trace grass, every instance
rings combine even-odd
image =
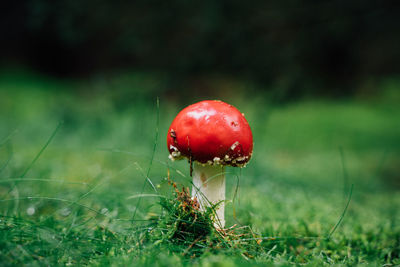
[[[220,233],[210,226],[209,216],[192,209],[182,211],[182,202],[176,202],[178,192],[169,184],[172,179],[183,197],[181,187],[189,187],[191,182],[187,162],[168,162],[164,136],[173,117],[184,105],[161,95],[158,108],[155,97],[129,87],[130,81],[111,81],[107,83],[80,81],[61,81],[26,73],[8,74],[0,76],[0,263],[5,266],[26,265],[48,265],[139,266],[148,265],[169,266],[173,265],[226,266],[243,265],[250,266],[272,264],[278,265],[305,264],[312,266],[331,265],[353,266],[366,264],[391,266],[400,265],[400,214],[398,210],[400,203],[400,143],[399,110],[392,90],[389,98],[384,98],[333,101],[325,100],[308,100],[283,106],[273,105],[259,95],[245,102],[240,98],[223,98],[244,112],[253,129],[255,144],[254,157],[245,169],[228,168],[226,216],[228,226],[237,226]],[[348,200],[352,183],[354,187],[346,215],[342,216]],[[131,96],[120,88],[116,92],[108,89],[114,86],[126,87]],[[193,217],[186,217],[188,213],[200,219],[193,224]],[[147,85],[138,81],[131,84]],[[88,86],[84,91],[75,89]]]

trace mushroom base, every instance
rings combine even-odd
[[[206,207],[219,203],[216,209],[216,219],[214,223],[216,227],[220,228],[225,226],[224,212],[225,190],[225,181],[224,166],[220,165],[215,165],[201,164],[194,161],[193,168],[193,179],[192,198],[196,197],[200,205],[200,207],[203,211]]]

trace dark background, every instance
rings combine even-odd
[[[27,0],[22,1],[4,1],[1,5],[0,27],[1,33],[1,46],[0,53],[3,67],[13,65],[29,67],[35,71],[63,78],[84,78],[101,73],[108,74],[128,69],[153,73],[164,79],[163,88],[158,88],[165,93],[178,94],[194,87],[204,87],[205,92],[213,89],[200,85],[209,77],[224,77],[250,81],[256,85],[258,93],[270,91],[279,102],[308,96],[349,97],[359,94],[376,94],[380,86],[370,86],[387,77],[398,75],[400,58],[400,36],[399,1],[344,1],[340,0],[324,1],[210,1],[118,1],[90,0],[86,1],[56,0]],[[202,90],[193,90],[200,95]]]

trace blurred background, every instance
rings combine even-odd
[[[79,202],[118,218],[129,218],[136,209],[137,200],[128,197],[141,193],[144,176],[150,166],[150,179],[163,190],[168,167],[174,180],[190,185],[189,169],[186,162],[168,162],[165,141],[167,129],[175,115],[187,105],[205,99],[220,99],[234,105],[245,114],[254,132],[255,152],[249,165],[241,171],[231,168],[227,186],[228,198],[232,200],[237,182],[236,177],[240,177],[240,202],[235,202],[237,219],[266,235],[324,235],[340,217],[352,183],[355,187],[345,230],[350,235],[370,231],[366,238],[381,238],[380,231],[399,233],[400,177],[400,38],[399,1],[346,1],[340,0],[318,1],[191,1],[20,0],[2,2],[0,14],[0,174],[3,181],[0,185],[1,199],[34,196],[47,196],[76,200],[78,195],[90,192]],[[2,214],[22,214],[39,218],[44,214],[52,214],[60,220],[67,220],[70,213],[63,204],[42,200],[0,203]],[[148,211],[154,209],[154,199],[143,199],[137,217],[146,218]],[[40,158],[35,159],[60,121],[64,123]],[[78,181],[86,184],[49,183],[26,179],[36,178],[58,181]],[[231,202],[227,209],[228,225],[234,223]],[[152,192],[151,187],[145,183],[145,192]],[[79,213],[90,217],[90,210]],[[388,237],[391,246],[397,241]],[[160,107],[155,104],[158,96]]]
[[[400,55],[400,20],[397,15],[399,1],[308,1],[304,2],[256,1],[250,5],[241,1],[204,1],[197,3],[150,1],[74,1],[20,0],[3,3],[0,20],[1,42],[0,55],[3,67],[23,67],[35,72],[63,79],[74,78],[93,79],[107,83],[112,78],[126,74],[126,79],[132,79],[133,73],[146,80],[151,80],[151,84],[132,89],[152,97],[157,96],[191,101],[195,98],[224,97],[233,88],[232,83],[240,83],[248,94],[250,89],[258,95],[267,96],[275,101],[297,100],[306,96],[351,97],[356,96],[373,97],[380,92],[384,78],[398,76]],[[78,88],[95,94],[100,90],[92,87]]]

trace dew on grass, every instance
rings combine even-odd
[[[61,209],[60,211],[60,215],[66,217],[69,215],[70,215],[71,211],[70,209],[66,207],[66,208]]]
[[[31,206],[29,207],[28,207],[26,211],[29,216],[31,216],[35,214],[35,207]]]
[[[105,214],[108,213],[109,210],[106,208],[102,208],[104,209],[101,209],[100,213],[101,211],[101,214]]]

